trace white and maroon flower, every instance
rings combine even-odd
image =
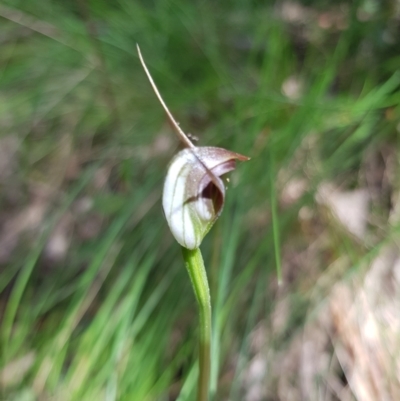
[[[199,247],[204,237],[222,212],[225,196],[225,188],[221,176],[235,169],[236,160],[245,161],[250,158],[234,152],[215,147],[196,147],[190,140],[176,122],[162,98],[147,68],[140,51],[139,46],[137,46],[139,58],[151,85],[178,137],[186,148],[179,152],[171,161],[164,184],[163,197],[163,208],[170,230],[179,244],[188,249],[195,249]]]
[[[215,147],[189,147],[179,152],[171,161],[164,184],[163,197],[163,207],[166,218],[171,231],[178,243],[188,249],[198,248],[204,237],[222,212],[225,195],[225,186],[220,177],[236,168],[236,160],[244,161],[249,159],[237,153]]]

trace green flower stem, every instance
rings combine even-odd
[[[200,249],[198,248],[191,250],[182,247],[183,255],[190,278],[192,283],[199,309],[200,326],[199,341],[199,375],[198,386],[197,401],[207,401],[209,394],[210,362],[211,321],[211,311],[210,294],[208,282],[203,260]]]

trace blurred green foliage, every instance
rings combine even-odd
[[[267,1],[145,1],[125,0],[27,1],[10,0],[0,2],[0,118],[2,147],[6,138],[16,141],[13,159],[0,175],[1,232],[0,247],[11,249],[1,261],[0,272],[2,398],[9,400],[190,400],[196,382],[196,316],[194,299],[178,248],[168,231],[160,206],[162,182],[168,163],[178,146],[138,61],[135,47],[138,43],[161,94],[186,133],[197,135],[199,145],[221,146],[252,157],[231,176],[224,213],[204,243],[204,257],[209,270],[214,312],[212,391],[218,399],[242,400],[247,362],[252,354],[249,335],[260,321],[269,321],[277,293],[276,276],[282,254],[284,290],[293,306],[283,334],[267,342],[264,347],[280,347],[307,320],[310,294],[320,274],[342,253],[351,252],[356,271],[359,258],[369,254],[369,246],[361,246],[349,235],[333,235],[310,264],[314,273],[309,275],[309,266],[292,266],[284,255],[307,247],[328,223],[320,215],[305,232],[297,216],[303,206],[319,211],[314,195],[320,183],[327,180],[350,189],[359,186],[366,154],[385,145],[397,150],[400,112],[399,4],[395,1],[305,1],[298,3]],[[307,190],[294,202],[286,206],[280,197],[284,187],[293,178],[307,180]],[[392,228],[385,226],[383,232],[378,230],[375,246],[385,239]],[[388,215],[383,206],[378,216]]]

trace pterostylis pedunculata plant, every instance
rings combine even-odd
[[[199,339],[199,373],[197,401],[207,401],[209,397],[210,356],[211,326],[211,307],[209,286],[202,256],[199,248],[203,239],[221,213],[223,208],[225,196],[225,186],[221,176],[235,169],[237,160],[246,162],[249,158],[240,154],[218,147],[198,147],[193,144],[176,122],[162,98],[147,68],[140,51],[137,45],[138,52],[141,63],[155,93],[165,111],[172,126],[185,148],[176,154],[170,163],[164,184],[162,202],[165,215],[170,229],[177,242],[181,245],[184,259],[194,290],[199,309],[200,326]]]

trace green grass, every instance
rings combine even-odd
[[[348,189],[360,187],[366,159],[373,150],[390,146],[398,157],[398,130],[400,118],[400,66],[396,49],[400,40],[385,41],[395,17],[382,5],[364,22],[356,17],[362,2],[348,2],[346,30],[323,30],[314,19],[298,24],[282,20],[275,2],[233,1],[228,3],[172,1],[49,1],[25,2],[12,0],[1,2],[0,109],[1,138],[14,137],[18,142],[15,167],[0,183],[1,224],[39,199],[46,211],[39,225],[19,232],[16,248],[0,267],[1,343],[1,367],[4,378],[12,363],[33,352],[33,362],[24,368],[20,366],[13,381],[0,379],[1,397],[8,400],[139,400],[191,400],[196,386],[197,328],[196,305],[178,245],[173,241],[163,217],[160,199],[166,167],[179,146],[142,70],[136,52],[137,43],[168,106],[185,131],[199,137],[198,145],[220,146],[252,157],[231,175],[224,212],[201,246],[211,285],[213,308],[213,358],[211,389],[215,400],[243,400],[245,372],[253,355],[250,337],[260,322],[270,322],[278,291],[277,280],[281,275],[286,296],[293,302],[284,333],[269,340],[263,349],[283,349],[323,301],[330,287],[323,287],[316,300],[312,297],[327,268],[344,255],[350,256],[347,273],[360,274],[362,262],[399,231],[387,223],[387,209],[382,202],[376,205],[379,224],[369,227],[372,241],[360,244],[328,220],[313,197],[321,182],[329,181]],[[323,233],[329,240],[319,247],[318,257],[295,272],[288,262],[288,253],[306,249]],[[61,259],[51,259],[45,247],[62,220],[68,220],[68,251]],[[281,203],[281,191],[292,177],[307,180],[307,192],[288,207]],[[282,84],[292,75],[302,82],[303,94],[294,100],[282,94]],[[297,214],[302,207],[309,207],[316,215],[311,232],[305,233]],[[330,10],[324,1],[308,1],[313,12]],[[88,210],[79,208],[87,199],[91,205]],[[84,234],[95,222],[93,234]]]

